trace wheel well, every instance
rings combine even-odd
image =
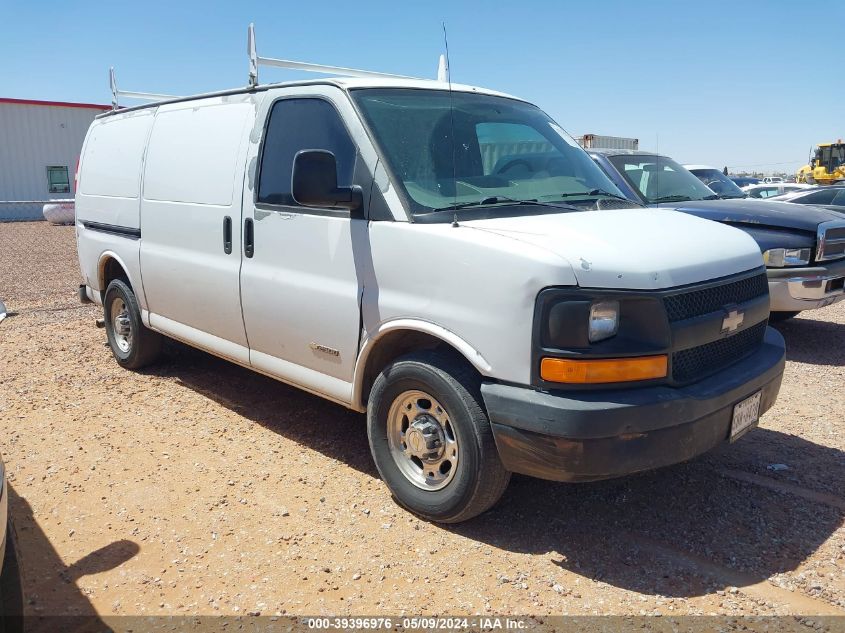
[[[437,350],[451,354],[473,370],[477,372],[476,368],[468,361],[464,355],[451,345],[433,335],[423,332],[412,330],[397,330],[386,334],[376,343],[376,347],[370,353],[367,358],[362,381],[360,403],[366,407],[372,386],[379,373],[388,365],[400,357],[413,352],[424,350]]]
[[[101,290],[101,295],[104,296],[109,283],[115,279],[120,279],[131,287],[131,284],[128,275],[118,260],[112,257],[108,257],[101,265],[101,282],[100,286]]]

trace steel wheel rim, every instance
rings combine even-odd
[[[397,395],[390,407],[387,418],[387,439],[392,458],[406,479],[419,488],[428,491],[437,491],[448,485],[453,479],[457,469],[459,456],[458,438],[445,407],[429,394],[420,390],[409,390]]]
[[[112,316],[112,327],[115,344],[120,351],[124,353],[129,353],[132,346],[133,337],[131,320],[128,309],[124,300],[117,296],[112,302],[110,312]]]

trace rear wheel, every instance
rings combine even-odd
[[[399,503],[411,511],[429,520],[451,523],[467,520],[491,508],[506,490],[510,475],[501,464],[479,391],[480,378],[464,361],[445,354],[428,352],[408,355],[394,362],[377,377],[370,394],[367,419],[370,447],[380,475]]]
[[[152,363],[160,356],[162,345],[162,336],[143,325],[137,300],[130,286],[120,279],[115,279],[109,283],[104,298],[104,318],[108,341],[114,357],[121,366],[127,369],[137,370]]]

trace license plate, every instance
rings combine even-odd
[[[759,414],[762,392],[759,391],[735,405],[733,411],[730,440],[735,440],[751,427],[756,424],[759,419]]]

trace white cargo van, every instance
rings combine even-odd
[[[784,340],[767,325],[769,302],[765,271],[757,243],[740,230],[676,212],[640,208],[627,200],[576,143],[539,108],[519,99],[479,88],[429,81],[362,76],[259,86],[119,110],[98,116],[87,134],[80,162],[76,225],[84,298],[103,305],[108,342],[119,365],[135,370],[157,359],[163,334],[367,414],[369,442],[378,471],[399,503],[430,520],[463,521],[491,507],[504,491],[512,471],[565,482],[609,478],[686,460],[745,433],[776,400],[784,365]]]

